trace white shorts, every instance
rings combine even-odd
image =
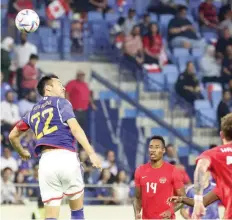
[[[76,199],[82,195],[84,191],[83,172],[81,165],[76,153],[66,150],[56,149],[58,150],[52,150],[48,152],[43,153],[39,162],[39,181],[40,191],[43,203],[48,203],[52,201],[56,200],[56,205],[60,205],[62,199],[64,195],[71,197],[75,195],[75,199]]]

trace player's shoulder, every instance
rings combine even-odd
[[[142,172],[151,168],[150,163],[145,163],[147,164],[143,164],[139,166],[136,168],[136,172]]]
[[[163,169],[167,170],[171,172],[177,170],[178,170],[175,166],[168,162],[164,161],[164,164]]]

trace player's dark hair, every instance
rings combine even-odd
[[[164,148],[166,145],[165,146],[165,141],[163,137],[162,136],[158,136],[154,135],[156,136],[151,137],[150,141],[155,140],[160,140],[162,143]]]
[[[31,54],[30,56],[30,60],[34,59],[38,60],[39,58],[39,56],[35,54]]]
[[[228,114],[221,119],[221,131],[222,131],[224,136],[227,141],[232,141],[232,113],[230,113]]]
[[[38,93],[42,96],[44,96],[45,90],[44,90],[46,85],[47,85],[48,82],[54,78],[58,79],[58,78],[57,76],[53,74],[48,74],[50,75],[47,75],[41,78],[39,82],[38,83],[37,87]]]

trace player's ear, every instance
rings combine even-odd
[[[226,138],[225,137],[223,131],[220,131],[220,136],[222,140]]]

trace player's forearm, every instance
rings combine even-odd
[[[135,216],[141,212],[142,206],[141,200],[137,198],[135,198],[133,202],[133,204]]]
[[[204,185],[205,174],[208,168],[209,164],[208,160],[202,159],[199,161],[194,174],[194,183],[195,191],[195,195],[199,195],[201,196],[203,195]]]
[[[24,150],[20,142],[20,133],[17,128],[15,128],[10,132],[9,137],[9,139],[12,146],[15,150],[16,151],[19,153],[23,151]]]
[[[182,197],[181,202],[186,205],[193,207],[194,205],[194,199],[186,197]]]

